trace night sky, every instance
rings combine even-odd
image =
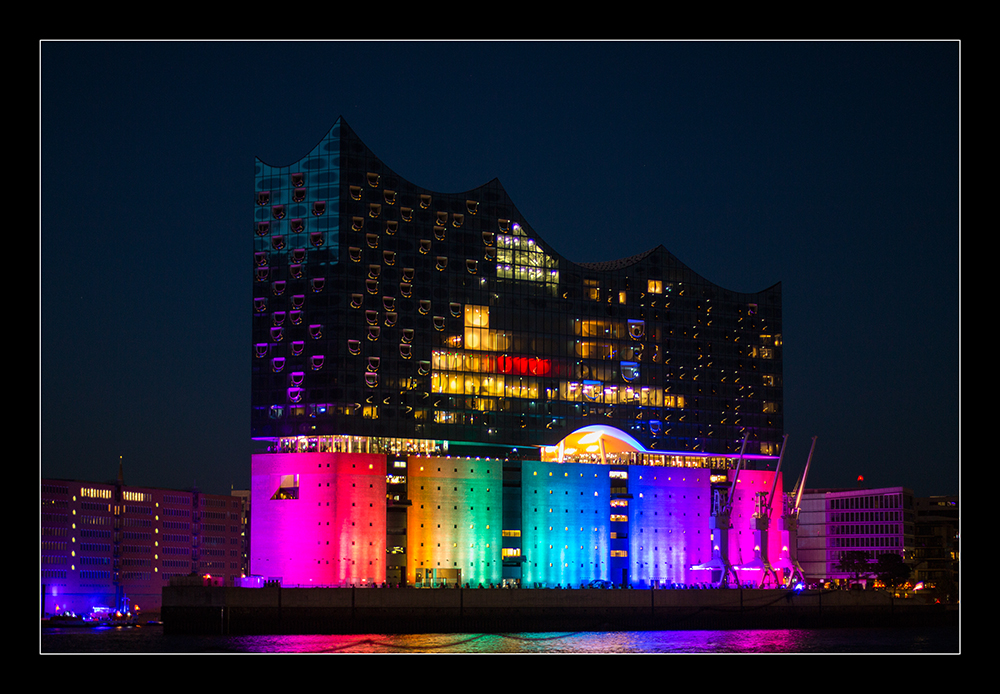
[[[919,496],[959,492],[959,401],[959,42],[945,42],[252,43],[41,43],[40,48],[40,476],[100,481],[114,479],[123,455],[126,484],[224,492],[249,486],[253,176],[255,159],[286,166],[310,151],[341,115],[387,166],[417,185],[443,192],[463,192],[497,177],[536,232],[571,261],[623,258],[661,244],[700,275],[732,291],[752,292],[783,283],[784,419],[788,441],[786,490],[804,466],[812,436],[819,436],[808,487],[854,486],[860,474],[868,487],[906,485]]]

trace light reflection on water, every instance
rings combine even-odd
[[[368,654],[588,654],[781,653],[959,653],[959,629],[855,629],[668,631],[480,634],[275,635],[267,636],[166,636],[160,627],[146,627],[141,629],[95,630],[45,629],[41,636],[41,653],[92,652],[201,653]]]

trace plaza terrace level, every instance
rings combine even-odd
[[[447,194],[419,187],[387,168],[341,118],[309,154],[287,166],[273,166],[257,159],[253,208],[252,436],[259,452],[253,457],[253,574],[299,585],[444,581],[564,585],[599,580],[634,583],[694,582],[713,557],[713,504],[732,510],[739,492],[747,491],[744,525],[729,532],[731,564],[748,563],[759,553],[749,518],[766,508],[781,516],[782,499],[774,471],[783,440],[781,285],[752,294],[729,291],[699,276],[661,246],[625,259],[594,263],[572,262],[550,246],[519,212],[497,179],[467,192]],[[765,505],[749,488],[773,490]],[[775,547],[762,553],[777,558],[782,544],[773,533]]]

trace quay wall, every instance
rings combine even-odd
[[[489,633],[535,631],[582,631],[858,627],[903,626],[949,626],[958,624],[957,611],[946,606],[928,604],[916,599],[899,599],[880,591],[810,591],[799,593],[774,589],[688,590],[509,589],[319,588],[172,586],[164,588],[162,616],[165,633],[208,634],[458,633]]]

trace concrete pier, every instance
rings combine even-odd
[[[413,588],[236,588],[197,586],[171,586],[163,589],[163,618],[165,633],[206,634],[414,633],[490,633],[536,631],[580,631],[923,626],[957,626],[957,608],[928,604],[916,599],[900,599],[880,591],[793,591],[741,589],[723,590],[482,589],[466,588],[417,589]]]

